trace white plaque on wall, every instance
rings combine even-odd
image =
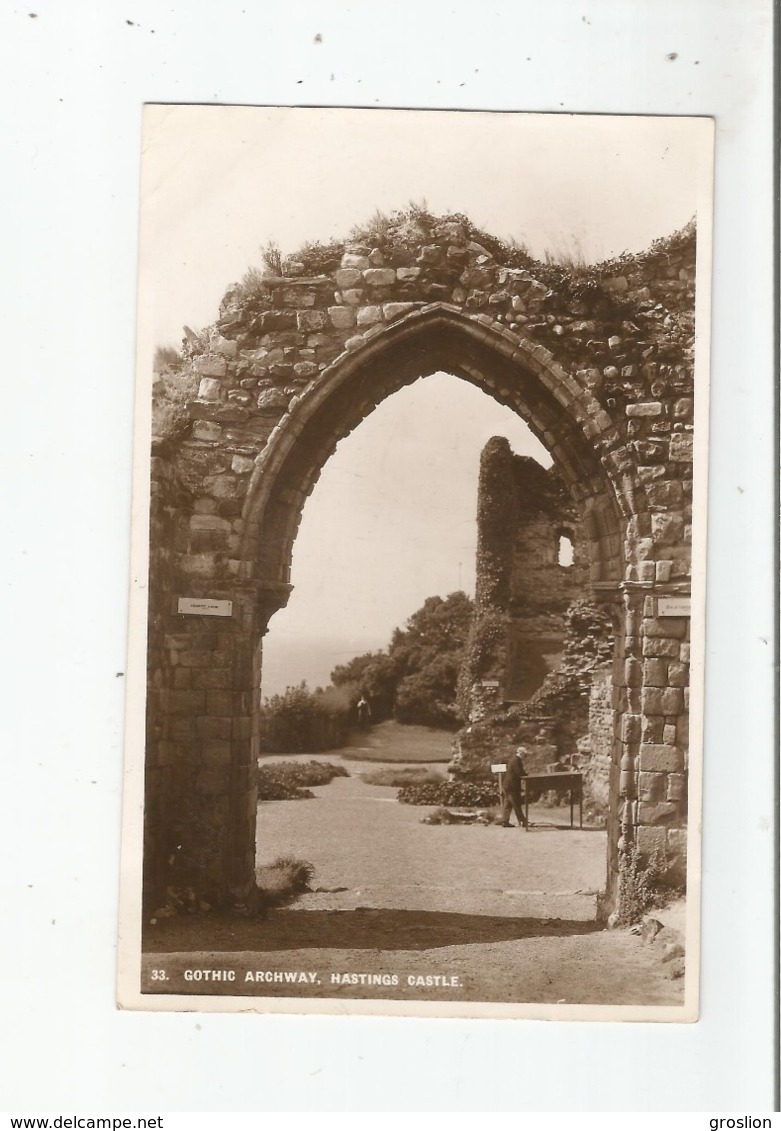
[[[178,613],[183,614],[231,617],[233,602],[228,600],[188,597],[178,597]]]
[[[675,616],[682,617],[691,615],[691,598],[682,596],[680,597],[658,597],[657,616]]]

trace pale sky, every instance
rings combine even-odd
[[[139,353],[151,357],[155,345],[180,345],[183,324],[197,329],[215,320],[221,295],[252,266],[262,266],[260,248],[272,240],[288,255],[305,241],[344,238],[354,224],[424,199],[432,213],[464,212],[480,227],[500,237],[514,237],[541,259],[547,250],[575,252],[592,261],[643,248],[687,223],[707,185],[709,132],[696,119],[361,110],[322,110],[165,106],[145,111],[139,307]],[[521,420],[481,392],[452,377],[437,374],[393,396],[338,446],[306,507],[293,558],[293,591],[288,608],[276,615],[264,643],[264,693],[271,694],[294,682],[324,683],[332,667],[355,653],[384,646],[390,634],[431,595],[473,589],[477,473],[480,449],[491,435],[506,434],[514,450],[550,460]]]

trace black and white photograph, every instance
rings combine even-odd
[[[148,106],[145,113],[142,189],[136,472],[136,556],[129,729],[120,1003],[139,1008],[377,1011],[442,1015],[696,1020],[698,1007],[699,864],[712,143],[711,120],[365,110]]]

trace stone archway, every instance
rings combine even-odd
[[[442,369],[471,382],[521,415],[550,452],[580,511],[588,539],[592,589],[611,607],[617,639],[613,675],[614,745],[608,873],[610,893],[616,886],[619,833],[645,851],[667,846],[679,850],[684,822],[684,725],[688,654],[686,617],[660,616],[659,599],[688,594],[687,487],[691,456],[691,401],[681,395],[692,375],[684,352],[677,367],[656,361],[660,344],[630,320],[630,299],[614,297],[631,286],[624,276],[585,288],[565,278],[546,288],[528,267],[501,266],[461,223],[437,222],[421,245],[394,251],[348,247],[333,271],[316,276],[296,274],[265,279],[255,300],[228,292],[218,328],[189,350],[200,384],[186,433],[159,445],[153,461],[153,492],[146,826],[147,889],[151,898],[182,884],[210,901],[243,901],[254,881],[255,813],[253,720],[260,697],[263,634],[290,594],[290,558],[304,502],[335,445],[389,395],[420,377]],[[181,594],[230,604],[230,615],[182,614],[177,599]],[[653,304],[654,270],[640,262],[637,310]],[[693,249],[684,243],[678,257],[688,261]]]

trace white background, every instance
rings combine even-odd
[[[612,0],[576,5],[568,0],[388,4],[216,2],[173,3],[30,0],[28,8],[4,1],[0,11],[3,135],[3,471],[7,506],[2,574],[4,731],[3,989],[4,1105],[11,1110],[78,1111],[769,1110],[773,1101],[773,529],[771,25],[769,0]],[[129,1014],[114,1010],[114,983],[129,545],[138,192],[141,110],[144,101],[386,106],[715,115],[717,122],[704,841],[703,1006],[699,1025],[670,1026]]]

